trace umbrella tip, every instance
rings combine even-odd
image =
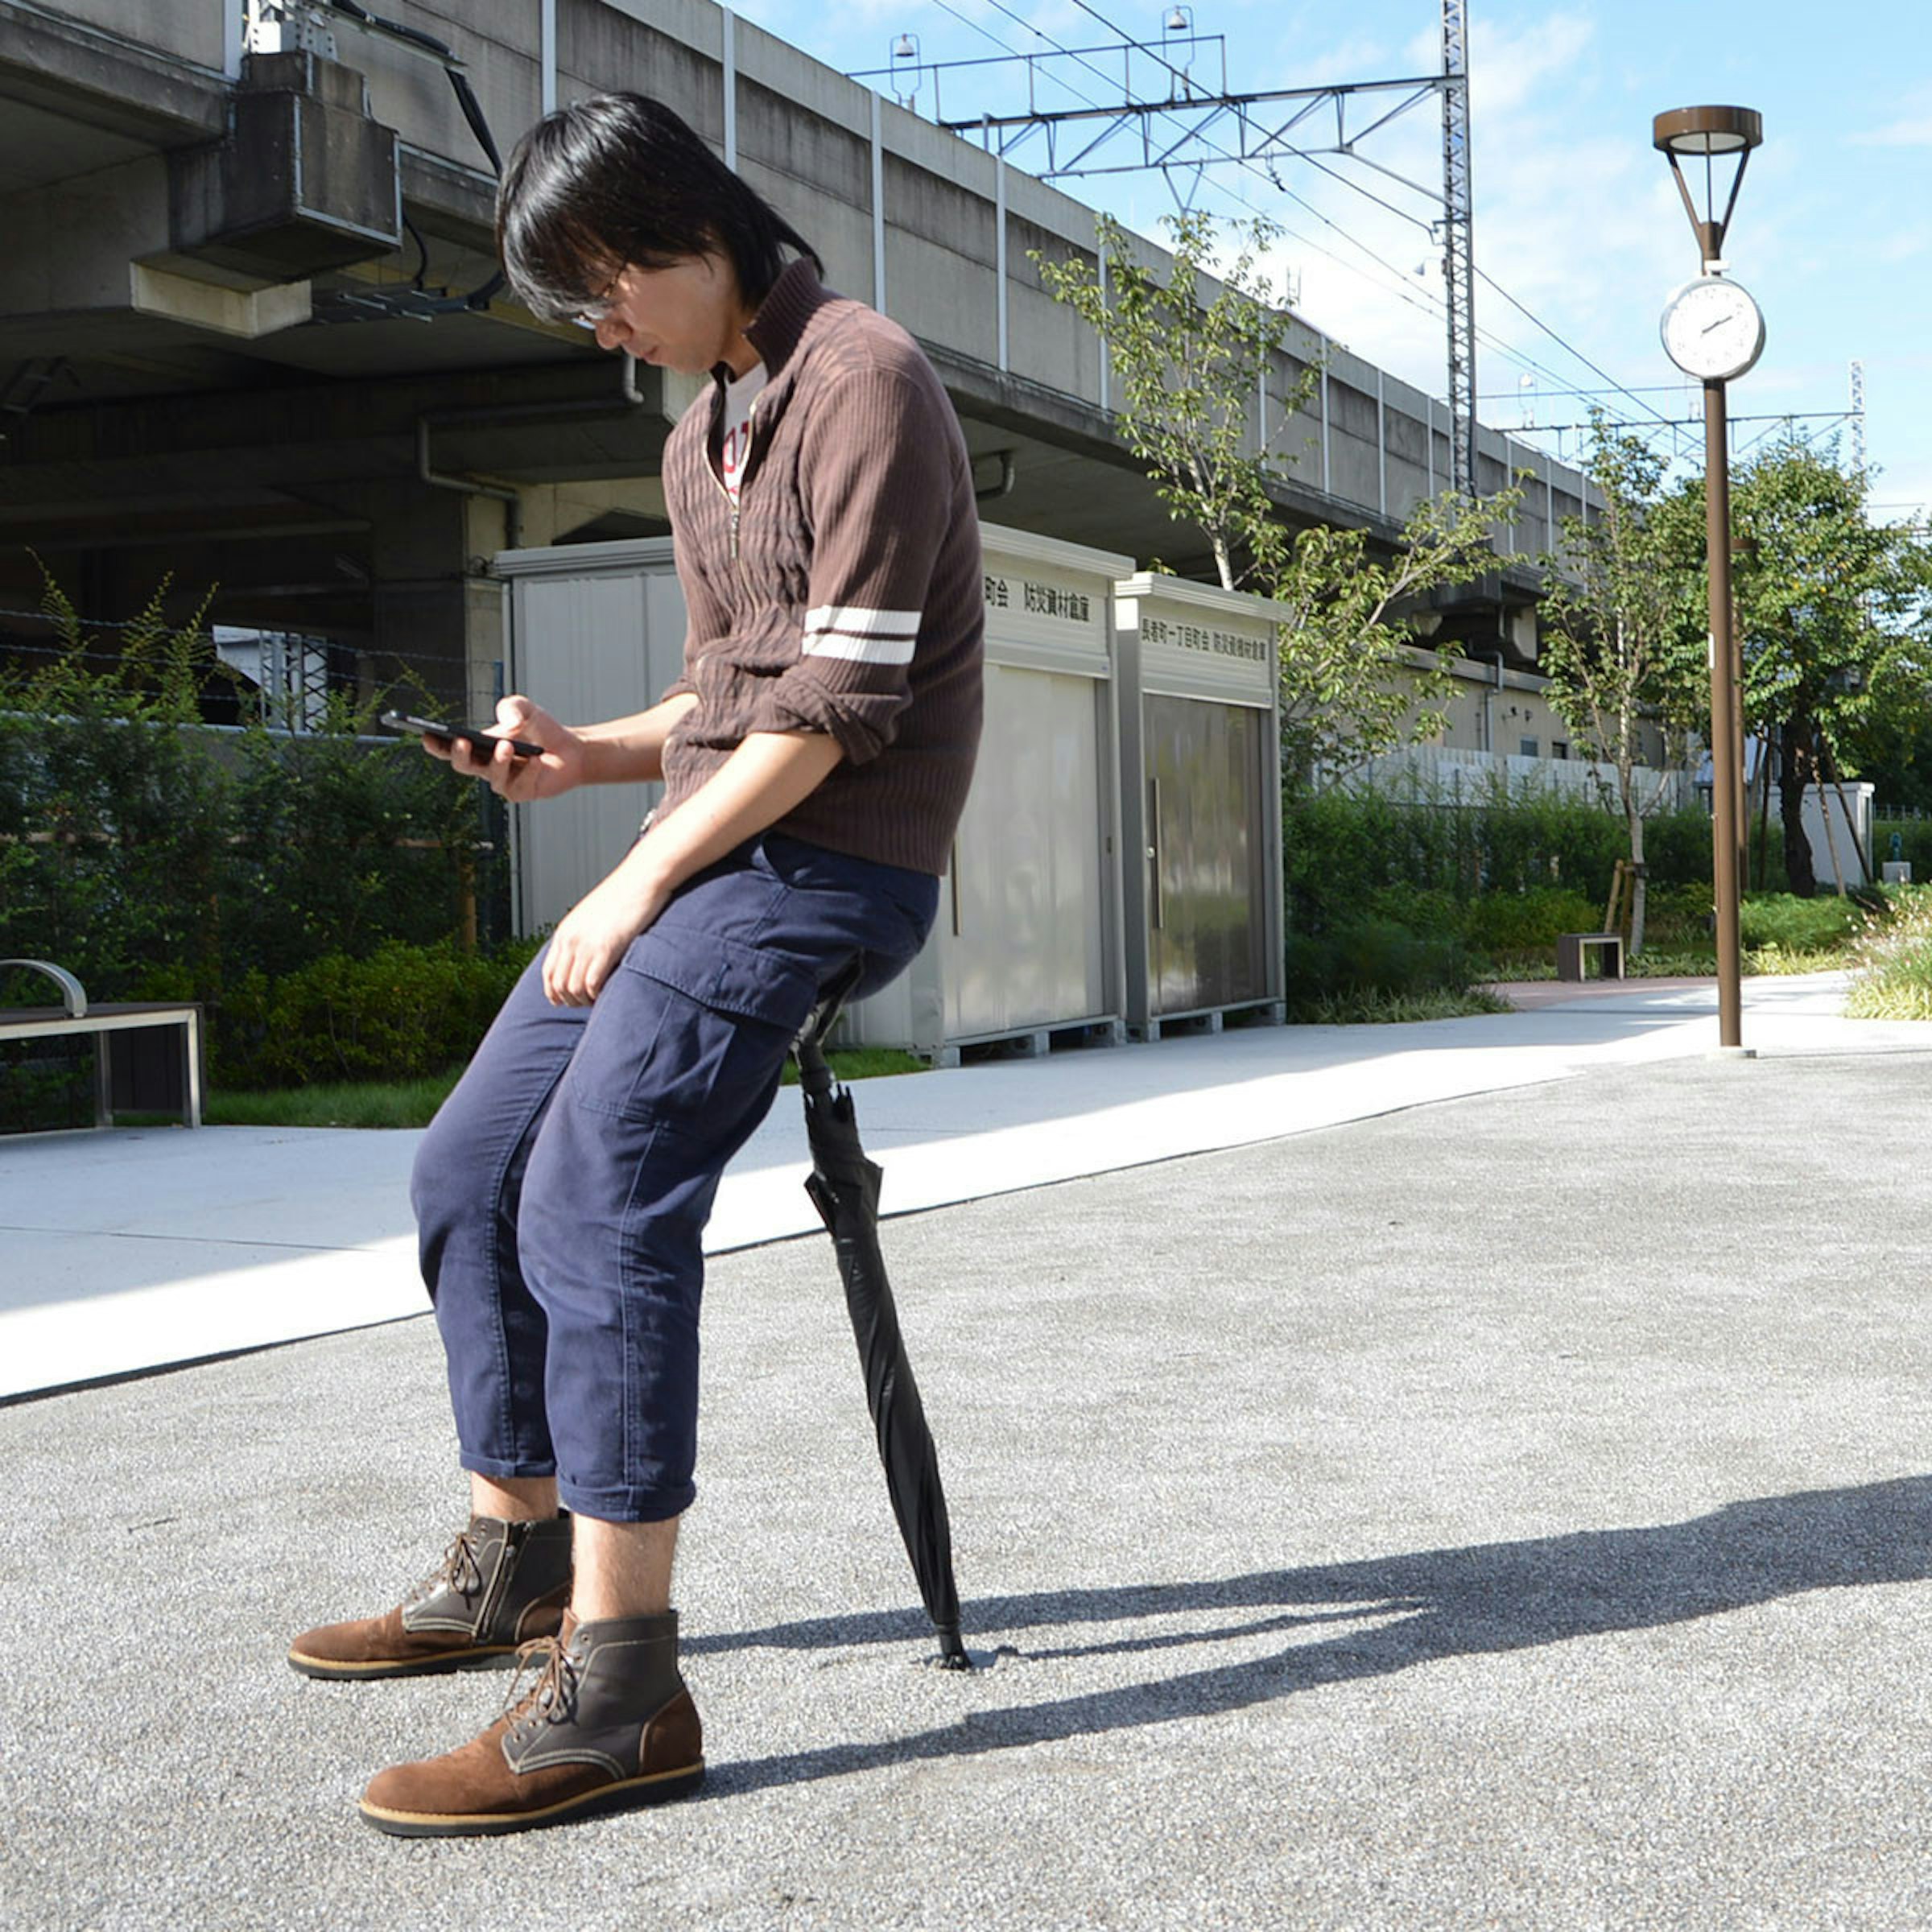
[[[963,1643],[960,1632],[956,1626],[939,1629],[940,1648],[939,1656],[933,1661],[938,1668],[947,1670],[970,1672],[976,1668]]]

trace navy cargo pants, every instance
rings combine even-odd
[[[690,881],[627,953],[589,1008],[553,1007],[543,995],[539,959],[522,978],[422,1142],[411,1178],[423,1272],[440,1327],[463,1468],[498,1479],[555,1475],[564,1507],[604,1521],[659,1521],[681,1513],[694,1497],[702,1234],[723,1169],[769,1109],[789,1046],[824,989],[857,963],[859,997],[893,978],[919,952],[936,913],[938,881],[930,875],[871,863],[768,832]]]

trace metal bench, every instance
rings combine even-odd
[[[1624,976],[1624,941],[1620,933],[1577,933],[1560,935],[1556,940],[1558,979],[1582,982],[1585,978],[1585,956],[1587,947],[1605,948],[1602,968],[1603,976],[1620,980]]]
[[[48,962],[30,959],[0,959],[0,971],[28,970],[49,977],[60,990],[60,1006],[0,1009],[0,1041],[79,1035],[95,1035],[95,1126],[105,1128],[113,1125],[114,1084],[110,1040],[116,1033],[162,1028],[180,1030],[181,1112],[183,1125],[197,1128],[201,1123],[203,1084],[200,1005],[189,1003],[141,1002],[90,1005],[81,984],[73,975]]]

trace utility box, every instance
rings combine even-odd
[[[1121,1037],[1124,993],[1112,587],[1133,559],[989,525],[982,529],[986,632],[985,720],[976,773],[943,888],[936,927],[922,954],[894,984],[847,1012],[839,1035],[846,1043],[898,1046],[949,1063],[964,1046],[1006,1042],[1025,1052],[1043,1052],[1054,1033]]]
[[[508,588],[509,687],[529,696],[565,723],[587,724],[647,710],[682,674],[687,617],[668,538],[650,538],[500,552],[492,567]],[[658,782],[584,787],[558,798],[510,807],[514,924],[518,933],[529,935],[555,924],[621,860],[663,790]]]
[[[1142,572],[1117,583],[1113,595],[1121,765],[1126,1027],[1135,1038],[1158,1038],[1163,1026],[1185,1022],[1217,1030],[1227,1014],[1242,1011],[1278,1022],[1285,1011],[1277,622],[1287,613],[1261,599],[1170,576]]]

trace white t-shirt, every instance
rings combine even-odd
[[[768,382],[768,370],[761,361],[744,375],[729,379],[725,386],[720,449],[720,473],[724,487],[733,504],[737,501],[744,464],[751,444],[751,412],[753,402]]]

